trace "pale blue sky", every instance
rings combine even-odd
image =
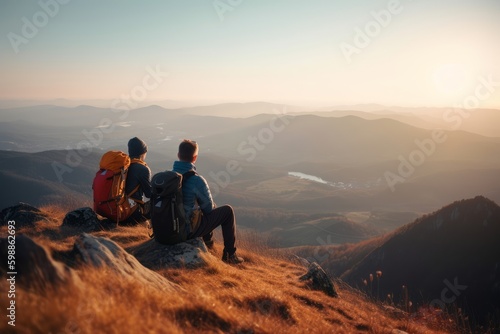
[[[192,100],[261,101],[338,104],[376,103],[410,106],[446,106],[459,103],[475,91],[480,75],[500,82],[500,0],[457,1],[399,0],[398,14],[391,14],[389,23],[374,33],[366,47],[359,47],[354,42],[357,28],[363,29],[376,22],[370,12],[387,12],[390,1],[262,0],[96,1],[71,0],[59,5],[58,12],[39,28],[36,34],[14,47],[10,40],[14,34],[23,38],[23,16],[32,23],[36,15],[43,20],[41,3],[53,3],[57,0],[25,1],[0,0],[0,68],[0,98],[53,99],[116,99],[141,83],[148,66],[158,66],[170,74],[158,88],[148,92],[148,99]],[[481,100],[481,106],[500,106],[500,86],[486,99]],[[343,42],[358,48],[358,52],[346,57],[340,49]],[[224,12],[222,21],[213,3],[226,3],[232,10]]]

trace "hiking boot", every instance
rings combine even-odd
[[[222,261],[229,264],[240,264],[244,262],[244,259],[240,257],[237,256],[235,252],[231,255],[230,255],[226,253],[224,255],[223,253]]]

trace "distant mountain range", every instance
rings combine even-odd
[[[217,200],[230,202],[237,206],[297,211],[310,213],[321,212],[326,219],[331,213],[357,211],[408,212],[430,212],[454,200],[480,194],[500,202],[500,180],[497,176],[500,171],[500,138],[483,136],[463,131],[448,131],[442,134],[443,143],[433,142],[432,131],[409,124],[415,116],[409,112],[399,113],[388,110],[372,113],[353,111],[337,111],[302,114],[294,113],[281,105],[257,102],[177,109],[165,109],[159,106],[151,106],[130,110],[113,110],[82,105],[75,107],[38,106],[0,110],[0,156],[5,155],[9,162],[4,162],[0,171],[5,184],[13,187],[27,177],[24,165],[38,168],[40,159],[55,153],[39,153],[45,151],[62,151],[55,155],[53,160],[65,165],[68,153],[61,150],[73,150],[86,144],[94,145],[88,158],[83,159],[90,169],[86,170],[85,164],[76,166],[68,179],[74,184],[82,183],[69,189],[89,199],[90,184],[101,154],[110,149],[126,150],[126,143],[132,136],[139,136],[147,142],[149,147],[148,161],[154,172],[170,168],[175,157],[179,140],[191,137],[199,142],[201,150],[198,168],[214,189],[223,188]],[[61,187],[58,180],[53,184],[55,174],[50,167],[31,176],[38,188],[46,187],[49,197]],[[227,162],[235,160],[242,168],[226,185],[221,175],[227,176]],[[288,172],[300,172],[323,179],[325,184],[289,177]],[[13,151],[36,152],[34,156],[18,154],[16,164],[10,164]],[[206,114],[222,114],[243,115],[251,113],[266,112],[250,117],[220,117]],[[400,178],[392,190],[389,186],[387,173]],[[10,203],[22,199],[21,192],[18,197],[5,195],[4,199]],[[496,113],[478,109],[474,115],[488,115]],[[45,199],[32,195],[35,205]],[[400,173],[402,169],[413,169],[402,177]],[[14,188],[9,194],[18,194],[19,190]],[[421,125],[428,122],[419,118]]]
[[[498,127],[500,120],[500,113],[498,109],[485,108],[459,110],[454,107],[409,107],[391,106],[376,104],[364,104],[321,106],[289,102],[284,103],[256,102],[246,102],[240,103],[220,101],[187,101],[159,100],[135,106],[131,105],[131,109],[139,108],[143,110],[148,109],[150,105],[158,106],[165,110],[179,110],[186,114],[211,116],[245,118],[261,114],[267,114],[285,110],[289,113],[304,114],[313,114],[331,117],[340,117],[350,115],[368,119],[390,118],[414,126],[427,129],[441,128],[465,131],[492,137],[500,137]],[[106,110],[117,104],[110,100],[78,100],[56,99],[54,100],[0,100],[0,109],[9,110],[21,110],[43,106],[50,106],[56,109],[61,107],[69,109],[84,106],[91,108],[95,107]]]

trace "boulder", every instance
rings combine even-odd
[[[1,270],[6,274],[8,279],[11,276],[15,276],[15,282],[27,288],[33,288],[39,291],[44,291],[49,287],[55,287],[62,286],[73,279],[72,270],[61,263],[55,261],[45,247],[38,244],[28,237],[22,234],[16,236],[15,239],[0,238],[0,258],[6,259],[0,263]],[[11,266],[7,264],[9,240],[12,244],[12,240],[15,240],[15,262]],[[12,272],[17,274],[10,274]]]
[[[338,297],[335,287],[331,279],[321,267],[318,263],[314,262],[309,264],[308,272],[304,275],[298,279],[302,281],[308,280],[312,280],[312,288],[316,290],[320,290],[332,297]]]
[[[133,248],[131,252],[144,266],[155,270],[167,268],[181,268],[185,267],[190,268],[194,268],[207,265],[207,259],[212,257],[201,237],[195,239],[191,239],[181,243],[173,245],[164,245],[159,243],[153,239],[149,240],[138,246]]]
[[[82,208],[76,209],[67,213],[63,220],[62,226],[68,226],[78,228],[83,232],[90,232],[94,231],[101,230],[106,226],[110,224],[107,219],[100,219],[93,209],[89,207],[84,207]]]
[[[12,220],[16,222],[16,227],[33,226],[36,222],[40,221],[44,221],[49,222],[51,220],[48,215],[37,208],[25,203],[20,203],[14,206],[8,207],[4,209],[0,212],[0,225],[7,225],[8,221]]]
[[[99,268],[108,268],[113,271],[122,276],[137,281],[137,280],[146,285],[155,287],[160,290],[173,291],[179,291],[183,289],[179,286],[169,281],[164,277],[157,273],[143,266],[135,257],[128,253],[120,246],[108,238],[97,237],[84,233],[76,239],[74,246],[75,250],[81,257],[84,263]]]

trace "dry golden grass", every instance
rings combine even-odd
[[[267,249],[255,234],[239,235],[239,254],[247,260],[244,264],[232,267],[218,260],[223,246],[217,242],[207,267],[197,269],[165,269],[158,272],[183,287],[186,292],[166,293],[120,277],[112,272],[79,266],[75,269],[82,281],[73,286],[62,286],[53,291],[27,291],[18,286],[16,300],[17,312],[16,333],[254,333],[392,333],[396,329],[412,333],[442,333],[447,331],[432,329],[406,319],[398,319],[385,312],[381,306],[370,302],[361,294],[342,284],[338,289],[341,298],[331,298],[321,292],[310,290],[308,283],[299,281],[298,277],[306,272],[305,268]],[[27,234],[56,253],[67,251],[71,248],[78,231],[60,228],[61,214],[56,208],[50,208],[50,212],[58,220],[50,223],[41,222],[33,229],[22,229],[17,232]],[[95,234],[108,237],[128,249],[148,239],[146,227],[142,226],[132,227],[120,227],[112,231],[103,231]],[[12,331],[12,327],[2,320],[0,332],[5,333]],[[7,285],[3,279],[0,285],[3,295]],[[0,307],[5,310],[6,302],[2,297]]]

